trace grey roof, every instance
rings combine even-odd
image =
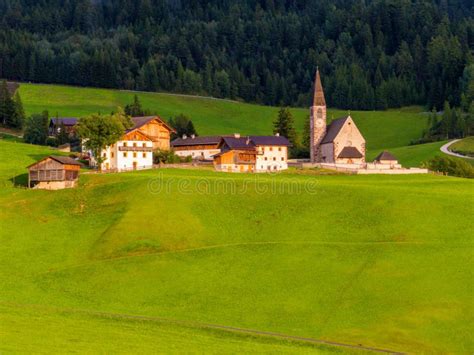
[[[263,145],[272,146],[270,145],[277,146],[290,146],[291,144],[287,138],[282,136],[250,136],[251,141],[257,146]]]
[[[397,158],[391,154],[391,153],[387,151],[384,151],[380,153],[375,159],[377,161],[385,160],[390,161],[397,161]]]
[[[343,148],[338,156],[338,158],[362,158],[363,156],[363,154],[355,147],[351,146],[347,146]]]
[[[263,146],[261,145],[272,146],[290,146],[291,144],[286,137],[280,136],[246,136],[238,138],[234,136],[223,136],[222,141],[231,149],[253,149],[257,146]]]
[[[29,168],[49,158],[54,160],[62,164],[83,166],[83,164],[69,157],[64,156],[60,156],[50,155],[28,166],[28,168]]]
[[[253,149],[255,148],[255,144],[250,140],[250,137],[239,137],[239,138],[232,136],[228,136],[226,137],[222,137],[222,142],[226,144],[228,148],[233,149]]]
[[[207,144],[207,145],[216,144],[216,145],[220,143],[222,137],[220,136],[198,136],[193,138],[189,137],[185,139],[181,138],[177,138],[171,142],[171,146],[177,147],[180,146],[198,145]]]
[[[66,126],[73,126],[77,124],[78,120],[78,118],[74,117],[59,117],[57,118],[53,118],[51,119],[51,123],[54,125],[58,125],[62,123]]]
[[[334,120],[328,125],[326,134],[321,143],[322,144],[328,143],[332,143],[344,125],[346,121],[350,116],[346,116]]]

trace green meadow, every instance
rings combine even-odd
[[[162,118],[167,119],[182,113],[191,117],[200,135],[214,135],[238,133],[245,134],[272,134],[272,123],[277,115],[279,108],[218,99],[159,93],[138,93],[117,90],[36,84],[21,84],[20,91],[27,114],[48,110],[52,116],[77,117],[98,112],[107,113],[132,101],[135,94],[139,96],[143,107],[159,114]],[[354,111],[350,112],[367,141],[368,158],[372,158],[385,149],[392,151],[409,145],[411,141],[420,138],[427,125],[427,117],[420,107],[408,107],[403,109],[382,111]],[[296,128],[301,134],[305,120],[309,113],[309,108],[291,108],[294,115]],[[403,156],[400,161],[417,167],[425,158],[426,149],[422,147],[420,156],[412,155],[407,159]],[[328,120],[346,115],[348,111],[328,109]],[[436,151],[432,151],[428,157],[432,157]],[[414,149],[414,154],[419,151]]]
[[[451,145],[450,145],[449,149],[454,152],[456,152],[460,154],[469,156],[474,157],[474,136],[471,136],[458,141]]]
[[[303,353],[356,352],[347,348],[213,329],[204,324],[235,327],[410,353],[473,353],[474,303],[473,299],[474,261],[474,180],[432,175],[378,176],[322,175],[316,170],[287,172],[275,175],[253,175],[218,173],[211,170],[164,169],[118,174],[82,174],[79,188],[59,191],[28,190],[13,184],[25,182],[26,166],[51,152],[46,148],[0,139],[0,339],[0,352],[214,352]]]

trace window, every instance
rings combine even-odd
[[[281,157],[281,161],[284,161],[285,160],[284,157]]]
[[[269,150],[272,151],[273,151],[273,147],[270,147]]]
[[[111,152],[111,158],[114,158],[114,152]]]
[[[146,153],[143,153],[143,158],[146,158]]]
[[[281,151],[283,149],[280,147],[279,146],[278,151]]]
[[[137,153],[135,151],[133,154],[134,159],[135,158],[137,157]]]
[[[265,157],[264,160],[267,161],[268,159],[268,157]]]
[[[142,143],[142,147],[146,147],[146,143]]]
[[[276,157],[273,157],[273,161],[276,161]]]
[[[133,144],[133,147],[137,147],[137,143],[135,141]]]
[[[107,156],[105,152],[103,154],[103,158],[107,158],[105,157]]]
[[[123,154],[123,158],[124,156],[126,159],[127,155],[127,152],[124,152]]]
[[[124,142],[123,145],[125,147],[127,147],[127,142]]]

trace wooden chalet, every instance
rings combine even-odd
[[[32,187],[42,189],[48,189],[53,190],[75,187],[79,176],[79,171],[82,164],[69,157],[57,156],[49,156],[29,166],[28,167],[29,174],[28,183],[28,187]]]
[[[171,133],[176,131],[158,116],[145,116],[143,117],[132,117],[132,121],[135,125],[126,132],[130,132],[139,130],[153,141],[153,150],[159,149],[166,150],[170,150],[170,141]]]

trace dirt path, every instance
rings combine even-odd
[[[449,155],[466,159],[474,159],[474,157],[471,157],[467,156],[452,152],[448,149],[451,145],[459,141],[461,139],[455,139],[445,144],[440,148],[441,152],[445,153],[445,154]]]
[[[2,305],[18,308],[43,309],[54,310],[63,313],[71,313],[89,315],[104,318],[128,320],[134,320],[172,324],[195,328],[220,330],[233,333],[244,334],[259,337],[265,337],[311,344],[316,344],[332,346],[342,348],[346,348],[377,353],[394,354],[405,354],[401,352],[385,349],[368,346],[349,344],[338,342],[284,334],[280,333],[243,328],[207,323],[158,317],[135,315],[120,313],[103,312],[70,308],[63,308],[59,307],[30,304],[22,304],[0,301]]]

